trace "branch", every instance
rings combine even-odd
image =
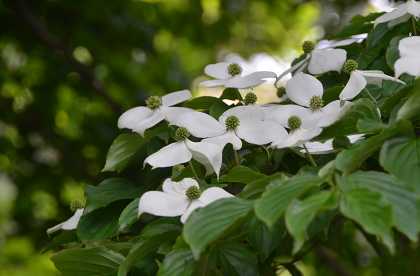
[[[111,98],[107,92],[102,82],[96,78],[92,70],[92,68],[81,63],[74,58],[72,54],[72,49],[64,44],[49,32],[46,26],[44,26],[32,12],[24,0],[13,0],[11,3],[12,8],[20,19],[28,25],[37,38],[45,44],[49,48],[53,50],[65,60],[80,75],[82,80],[92,87],[96,94],[103,98],[107,104],[111,107],[114,112],[121,113],[122,109],[120,105]]]
[[[352,274],[348,271],[344,265],[339,259],[336,253],[329,249],[322,246],[318,246],[315,251],[316,255],[329,267],[331,271],[340,276],[351,276]]]

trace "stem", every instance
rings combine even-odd
[[[305,144],[303,144],[303,148],[305,149],[306,155],[308,159],[312,165],[314,167],[318,167],[317,163],[315,161],[312,156],[309,152]]]
[[[200,180],[196,171],[192,162],[190,161],[189,160],[189,164],[191,168],[193,174],[197,181],[201,181]]]
[[[295,264],[291,263],[286,264],[282,265],[287,269],[292,276],[303,276],[302,272],[297,268]]]
[[[413,29],[413,35],[416,36],[417,34],[417,30],[416,21],[414,17],[411,17],[411,21]]]
[[[236,165],[239,166],[240,164],[240,158],[237,150],[234,150],[234,154],[235,160]]]

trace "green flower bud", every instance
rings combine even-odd
[[[201,197],[201,191],[199,187],[195,186],[192,186],[187,189],[185,194],[189,200],[195,200]]]
[[[239,119],[235,116],[229,116],[225,121],[225,125],[228,131],[229,130],[235,130],[240,124],[240,123]]]
[[[317,96],[313,96],[310,100],[310,104],[309,105],[311,110],[314,111],[320,110],[323,106],[323,101],[321,97]]]
[[[250,92],[246,94],[244,99],[244,103],[247,105],[253,104],[256,103],[257,99],[257,97],[255,93],[251,92]]]
[[[288,121],[288,125],[291,130],[295,130],[301,127],[302,122],[300,118],[297,116],[293,116],[289,117]]]
[[[309,54],[310,53],[314,50],[315,46],[315,44],[311,41],[304,41],[302,47],[303,50],[305,54]]]
[[[347,74],[351,74],[353,71],[358,69],[358,63],[357,61],[352,59],[348,59],[343,66],[343,67],[342,71]]]
[[[277,95],[280,99],[281,98],[286,94],[286,90],[285,87],[281,87],[277,88]]]
[[[160,107],[162,103],[161,102],[161,98],[158,96],[150,96],[146,101],[146,103],[147,107],[148,107],[153,110],[158,108]]]
[[[75,200],[70,203],[70,208],[73,212],[77,210],[78,209],[84,208],[85,206],[85,202],[81,200]]]
[[[229,74],[229,75],[234,76],[241,74],[242,70],[242,69],[239,64],[235,63],[231,63],[233,64],[229,64],[227,69]]]
[[[185,128],[183,127],[178,128],[175,132],[175,140],[177,141],[181,141],[187,139],[190,135],[189,131]]]

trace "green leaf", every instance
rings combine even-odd
[[[119,228],[118,222],[123,206],[119,203],[114,203],[106,207],[97,209],[89,213],[83,215],[80,219],[77,229],[77,234],[81,240],[100,240],[105,239],[111,237],[116,234]]]
[[[238,183],[248,184],[258,179],[266,177],[267,176],[259,172],[253,170],[245,166],[237,166],[233,168],[228,172],[228,173],[221,177],[221,181],[223,182],[227,182]]]
[[[57,268],[62,274],[64,276],[88,276],[97,275],[112,276],[116,274],[119,265],[125,258],[120,254],[102,247],[95,247],[93,248],[84,248],[66,249],[52,256],[51,259]]]
[[[285,220],[288,231],[293,236],[295,241],[293,251],[294,253],[298,252],[303,245],[307,237],[307,229],[309,225],[318,213],[322,210],[326,210],[331,209],[336,207],[336,197],[333,197],[333,193],[329,191],[325,191],[313,195],[303,200],[299,200],[295,199],[288,207],[285,214]]]
[[[120,216],[118,222],[120,231],[126,228],[136,222],[138,217],[138,210],[139,198],[136,198],[125,207]]]
[[[323,99],[324,105],[326,105],[331,102],[338,99],[339,94],[341,93],[344,87],[344,85],[339,85],[332,87],[324,91],[324,93],[322,97]]]
[[[216,97],[207,96],[203,96],[201,97],[193,98],[193,99],[185,103],[184,104],[185,107],[188,107],[197,110],[209,110],[210,106],[218,102],[223,102],[222,100]]]
[[[403,181],[413,189],[416,193],[420,195],[420,139],[416,139],[396,138],[385,143],[382,147],[380,154],[380,162],[384,169]]]
[[[111,203],[119,200],[126,199],[130,199],[134,198],[139,197],[144,189],[142,186],[136,185],[130,182],[123,178],[110,178],[101,182],[98,186],[94,186],[88,185],[86,188],[87,204],[86,209],[90,211],[106,206]]]
[[[244,218],[249,213],[252,208],[252,202],[237,198],[231,198],[225,199],[218,200],[203,208],[201,208],[194,212],[192,214],[184,226],[183,233],[184,238],[191,248],[195,259],[198,259],[201,254],[209,244],[223,236],[224,232]]]
[[[371,22],[381,15],[383,13],[372,13],[366,16],[358,15],[357,15],[353,17],[350,23],[350,24],[343,28],[339,33],[334,36],[337,38],[347,38],[350,36],[359,34],[364,33],[369,33],[373,27],[373,25]]]
[[[377,151],[386,140],[397,134],[400,130],[400,125],[394,125],[385,129],[380,133],[374,136],[372,136],[354,145],[349,149],[343,151],[337,155],[335,165],[337,169],[345,173],[349,173],[357,169],[362,165],[364,161]]]
[[[221,96],[220,95],[220,99],[237,100],[238,100],[242,101],[243,99],[238,89],[234,88],[227,88],[225,89],[224,89]]]
[[[420,230],[420,201],[412,191],[412,190],[405,186],[393,177],[384,173],[372,171],[368,172],[362,172],[360,171],[343,178],[343,189],[365,188],[378,193],[383,197],[384,201],[388,203],[392,208],[394,222],[394,226],[412,240],[417,242],[417,235]]]
[[[251,182],[247,183],[247,184],[240,193],[241,198],[254,198],[265,191],[266,187],[273,181],[281,179],[286,179],[285,175],[281,173],[275,173],[275,174],[261,178],[259,178]]]
[[[195,268],[195,264],[194,260],[193,255],[190,249],[186,248],[179,249],[175,249],[166,255],[161,266],[160,266],[157,276],[192,276]]]
[[[220,102],[216,102],[210,106],[209,112],[209,116],[210,115],[215,118],[218,119],[225,111],[229,109],[229,106],[223,102],[222,101]]]
[[[107,153],[106,162],[104,167],[102,170],[103,172],[110,171],[121,172],[130,162],[134,158],[141,147],[145,144],[146,140],[137,133],[128,133],[124,134],[120,134],[113,142]]]
[[[367,44],[368,48],[371,48],[382,42],[382,39],[388,32],[390,30],[387,24],[380,24],[374,28],[372,32],[369,33],[367,40]]]
[[[390,68],[394,70],[394,65],[396,61],[399,57],[399,51],[398,47],[399,45],[399,41],[404,37],[402,36],[395,36],[390,42],[386,52],[386,60],[387,64]]]
[[[255,276],[259,275],[258,271],[256,255],[248,248],[244,244],[236,243],[228,243],[224,244],[217,248],[218,254],[221,260],[224,271],[230,271],[235,272],[239,276]],[[231,272],[229,275],[233,275]]]
[[[310,189],[319,186],[324,181],[317,176],[307,175],[301,175],[285,180],[280,180],[264,192],[260,199],[255,202],[255,212],[256,216],[266,223],[271,229],[283,214],[291,201]]]
[[[351,189],[342,193],[340,204],[340,210],[343,215],[357,222],[369,233],[380,237],[384,244],[393,252],[394,247],[391,229],[393,220],[391,207],[384,201],[379,193],[373,192],[367,189]]]
[[[417,80],[412,93],[407,100],[402,106],[399,110],[397,114],[397,120],[407,119],[407,120],[412,118],[414,117],[418,119],[419,117],[420,119],[420,80]]]

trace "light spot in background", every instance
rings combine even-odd
[[[204,23],[209,24],[211,24],[215,22],[219,19],[220,13],[220,1],[218,0],[201,0],[202,10],[203,8],[203,13],[202,18]]]
[[[73,54],[74,58],[81,63],[88,65],[92,63],[93,59],[91,54],[87,48],[80,46],[79,46],[74,49]]]
[[[147,61],[147,57],[145,52],[141,49],[137,48],[138,49],[133,49],[131,53],[132,59],[137,63],[142,64],[146,62]]]
[[[173,47],[172,42],[173,42],[173,38],[171,33],[165,30],[160,30],[155,36],[153,40],[154,46],[158,51],[163,52],[167,51]]]
[[[394,5],[389,1],[387,0],[370,0],[369,3],[378,11],[388,12],[392,10]]]
[[[68,180],[64,183],[60,192],[60,196],[61,200],[69,206],[70,206],[71,202],[76,201],[84,201],[85,197],[84,195],[84,191],[85,183],[81,182],[75,182],[77,181],[70,179],[72,180]]]
[[[27,88],[20,85],[20,84],[13,82],[9,81],[4,83],[3,84],[1,88],[1,96],[13,99],[13,110],[16,112],[20,112],[24,110],[27,106],[33,102],[33,95],[31,91]]]
[[[60,158],[59,157],[59,152],[54,148],[50,146],[45,146],[38,148],[34,153],[34,154],[33,158],[36,162],[51,166],[53,166],[57,164]]]
[[[33,208],[32,207],[33,214],[36,219],[45,220],[51,219],[56,217],[57,215],[57,204],[56,199],[52,195],[47,192],[40,190],[38,190],[33,193],[31,197]]]
[[[27,59],[24,53],[20,52],[16,47],[14,44],[9,43],[2,47],[1,54],[1,56],[5,63],[7,68],[10,70],[16,70],[25,65]]]

